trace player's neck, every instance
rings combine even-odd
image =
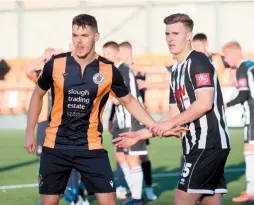
[[[190,53],[193,49],[191,47],[187,47],[189,48],[185,49],[180,53],[176,55],[177,63],[180,64],[184,62]]]
[[[76,54],[74,57],[78,63],[79,63],[81,67],[85,67],[93,61],[94,61],[94,58],[95,60],[97,54],[96,53],[95,51],[91,51],[85,58],[78,58]]]
[[[237,62],[236,68],[239,68],[241,64],[245,61],[243,57],[242,55],[241,58],[240,56]]]
[[[122,62],[120,59],[117,59],[114,64],[116,67],[119,67]]]

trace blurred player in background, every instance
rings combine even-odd
[[[126,186],[126,182],[129,182],[129,167],[125,159],[124,153],[122,152],[118,152],[115,148],[114,153],[115,151],[115,158],[117,162],[117,166],[116,175],[118,181],[118,185],[116,189],[116,194],[118,199],[126,199],[127,190]],[[119,67],[125,66],[120,60],[119,51],[119,47],[117,43],[113,41],[109,41],[103,45],[103,56],[113,62],[114,62],[115,67],[119,69]],[[118,136],[119,132],[119,128],[117,119],[115,116],[116,106],[113,102],[112,104],[111,113],[110,112],[109,123],[109,130],[112,134],[114,139]],[[115,102],[113,98],[111,96],[111,101]]]
[[[116,158],[122,169],[124,173],[126,181],[130,189],[132,197],[122,204],[141,204],[142,192],[143,176],[142,169],[140,165],[140,156],[147,153],[146,146],[146,142],[144,141],[135,147],[126,150],[119,148],[116,149]],[[142,103],[143,103],[140,93],[137,88],[135,77],[129,68],[128,64],[120,62],[119,48],[118,44],[114,42],[107,42],[103,47],[104,56],[113,61],[123,76],[125,84],[133,96]],[[113,102],[116,104],[115,109],[116,116],[119,129],[118,134],[127,130],[134,130],[139,129],[143,127],[136,119],[132,117],[130,113],[121,105],[117,101],[113,99]]]
[[[192,45],[194,49],[195,50],[203,53],[209,58],[210,62],[214,63],[216,61],[216,57],[219,57],[224,66],[224,68],[228,68],[229,66],[227,62],[225,61],[225,57],[220,55],[217,53],[213,53],[209,52],[209,48],[208,39],[206,35],[207,34],[202,33],[198,33],[196,34],[195,34],[192,40]]]
[[[224,56],[219,53],[215,53],[209,52],[208,47],[209,49],[208,39],[205,33],[198,33],[196,34],[195,34],[192,40],[192,45],[195,51],[201,52],[205,54],[213,65],[214,66],[217,73],[220,84],[225,83],[223,84],[228,83],[224,76],[225,68],[229,68],[230,67],[225,60]],[[227,71],[229,71],[228,69]]]
[[[144,176],[144,178],[146,185],[145,191],[147,199],[152,200],[156,200],[157,198],[152,187],[152,166],[151,162],[149,158],[148,152],[147,150],[147,154],[144,154],[140,155],[141,165]],[[132,45],[127,41],[126,41],[119,44],[119,52],[121,61],[127,64],[131,70],[134,63]],[[145,89],[142,89],[138,88],[137,91],[141,97],[142,99],[143,104],[145,104]],[[136,75],[135,80],[138,81],[139,76],[137,76]],[[149,145],[149,140],[146,140],[146,144]],[[137,82],[135,82],[135,87],[136,85]]]
[[[244,111],[243,115],[244,127],[244,153],[246,168],[246,190],[242,192],[240,196],[232,199],[233,202],[237,202],[254,201],[254,62],[244,59],[242,52],[241,47],[239,43],[235,41],[231,41],[224,45],[223,50],[225,57],[225,59],[230,66],[231,67],[236,68],[235,85],[239,92],[237,96],[231,101],[226,103],[225,106],[227,108],[239,104],[243,105]]]
[[[90,204],[86,198],[84,194],[84,190],[85,190],[83,183],[79,183],[79,173],[74,169],[73,169],[69,179],[68,183],[64,197],[68,203],[69,202],[72,205],[88,205]],[[45,139],[46,133],[46,129],[49,125],[48,121],[48,117],[50,113],[52,107],[51,88],[46,94],[43,99],[43,105],[42,110],[40,114],[39,119],[37,126],[37,155],[40,157],[42,151],[42,147]],[[63,52],[61,50],[57,50],[53,48],[49,48],[44,51],[44,53],[41,58],[38,59],[34,61],[30,64],[29,65],[26,71],[27,75],[28,78],[32,80],[33,80],[36,84],[38,79],[41,74],[43,66],[51,59],[53,55],[56,55]],[[42,204],[40,200],[38,204]]]

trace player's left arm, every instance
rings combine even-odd
[[[122,104],[129,112],[135,118],[140,122],[147,126],[152,126],[155,122],[145,109],[133,96],[129,91],[129,90],[124,82],[123,76],[122,75],[119,70],[114,67],[113,70],[112,84],[111,93],[116,97],[120,104]]]

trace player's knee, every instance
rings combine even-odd
[[[182,203],[184,199],[185,200],[187,193],[180,190],[177,190],[175,193],[174,205],[181,205],[181,201]]]
[[[41,195],[41,199],[42,205],[58,205],[59,199],[59,195]]]
[[[116,161],[120,164],[125,163],[126,162],[124,153],[122,152],[116,152],[115,155]]]
[[[223,195],[221,194],[215,194],[211,196],[212,195],[210,195],[203,197],[200,204],[203,205],[222,205],[223,203]]]
[[[178,189],[175,194],[175,196],[174,205],[196,205],[196,203],[199,199],[200,198],[200,194],[191,194]]]
[[[140,166],[140,160],[139,155],[126,155],[126,160],[128,164],[129,167],[132,168],[139,166]]]
[[[95,194],[98,202],[99,204],[100,205],[117,205],[116,197],[116,193],[114,192],[110,192],[112,193],[97,193]]]

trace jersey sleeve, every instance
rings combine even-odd
[[[43,69],[39,78],[37,82],[38,86],[43,90],[47,91],[48,90],[52,87],[53,83],[52,72],[53,74],[53,59],[52,59],[44,65]]]
[[[128,65],[126,64],[122,64],[117,68],[118,72],[119,70],[123,78],[125,84],[129,91],[130,91],[130,79],[129,75],[130,69]]]
[[[123,77],[121,73],[117,68],[113,67],[113,72],[112,81],[111,92],[114,96],[119,97],[117,98],[123,97],[129,94],[129,91],[126,85],[125,84]]]
[[[215,70],[213,66],[210,62],[208,58],[204,55],[197,56],[200,58],[195,59],[190,66],[190,77],[195,91],[199,90],[200,89],[214,88],[214,78]]]
[[[170,87],[169,101],[169,104],[173,104],[171,105],[176,104],[176,102],[173,90],[171,86]]]
[[[244,90],[249,90],[248,81],[247,68],[244,66],[242,66],[237,70],[236,75],[236,86],[239,91]]]

